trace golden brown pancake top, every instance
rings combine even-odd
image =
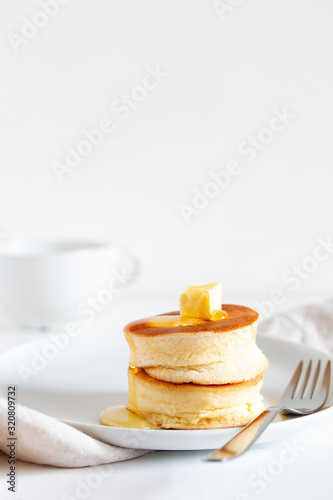
[[[181,326],[169,327],[157,326],[152,324],[152,318],[145,318],[127,324],[124,328],[124,333],[129,333],[133,335],[137,335],[149,337],[157,335],[179,334],[196,334],[205,332],[222,333],[237,330],[253,324],[258,319],[259,315],[257,312],[252,309],[245,306],[237,305],[223,304],[223,310],[228,313],[228,317],[217,321],[204,320],[199,324],[188,326]],[[160,316],[179,315],[179,311],[165,313]]]

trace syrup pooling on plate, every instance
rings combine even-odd
[[[143,418],[130,411],[124,406],[115,406],[107,409],[102,412],[100,416],[100,424],[116,427],[128,428],[141,429],[157,429],[159,428],[149,423]]]

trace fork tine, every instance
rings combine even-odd
[[[322,389],[323,387],[326,391],[328,397],[329,385],[330,387],[331,369],[331,362],[329,359],[326,365],[326,366],[322,383]]]
[[[292,377],[283,394],[282,399],[287,398],[288,398],[292,399],[294,396],[301,374],[303,366],[303,361],[300,361]]]
[[[313,404],[319,407],[321,407],[326,403],[329,393],[330,382],[331,374],[331,364],[330,360],[328,360],[325,367],[324,372],[322,376],[318,377],[318,380],[320,377],[320,385],[317,380],[315,389],[313,393],[312,400]]]
[[[312,360],[310,360],[308,364],[308,367],[305,376],[303,384],[303,386],[301,394],[301,399],[302,399],[305,393],[308,383],[311,370],[312,364]]]
[[[310,397],[311,400],[312,398],[315,390],[319,375],[321,364],[321,360],[319,360],[317,364],[317,366],[313,381],[312,386]]]

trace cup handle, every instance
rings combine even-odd
[[[121,269],[125,269],[127,275],[129,275],[129,286],[132,286],[138,279],[141,273],[142,269],[142,259],[139,257],[137,252],[129,248],[122,246],[118,247],[119,251],[119,256],[118,265]]]

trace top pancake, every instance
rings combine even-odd
[[[185,326],[167,327],[157,326],[153,324],[153,318],[146,318],[129,323],[124,328],[124,332],[143,337],[162,336],[179,333],[186,334],[193,334],[205,332],[211,332],[222,333],[237,330],[251,325],[257,321],[259,314],[250,308],[238,305],[223,304],[223,310],[228,313],[228,317],[221,320],[215,321],[203,320],[201,323],[189,326]],[[160,316],[179,315],[179,311],[165,313]]]

